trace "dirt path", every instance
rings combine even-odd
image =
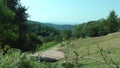
[[[52,61],[56,60],[54,61],[64,58],[64,54],[62,51],[61,52],[59,47],[54,47],[50,49],[45,51],[39,52],[33,53],[35,54],[30,54],[30,56],[37,56],[43,58],[40,60],[42,60],[45,61],[43,60],[48,61]]]

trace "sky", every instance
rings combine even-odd
[[[120,0],[21,0],[21,4],[27,8],[27,13],[29,14],[29,18],[28,18],[29,20],[38,21],[43,23],[47,23],[62,24],[77,24],[84,23],[89,21],[96,20],[103,18],[107,18],[110,12],[110,11],[115,10],[115,11],[119,18],[120,16]]]

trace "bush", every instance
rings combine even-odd
[[[3,53],[3,49],[0,49],[0,64],[1,68],[39,68],[39,65],[37,61],[34,61],[30,59],[30,58],[25,55],[25,53],[21,53],[21,51],[17,49],[8,49],[6,54],[4,56]]]

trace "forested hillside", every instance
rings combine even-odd
[[[48,23],[43,23],[48,26],[53,27],[58,30],[72,30],[74,27],[74,25],[60,25]]]
[[[59,31],[53,27],[51,27],[47,26],[42,23],[37,22],[33,21],[27,21],[26,23],[29,25],[30,29],[31,32],[35,34],[40,38],[43,43],[44,43],[55,40],[54,37],[57,35],[59,35],[60,31]]]

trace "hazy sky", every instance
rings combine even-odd
[[[76,24],[86,22],[92,20],[97,20],[102,18],[106,18],[109,14],[109,13],[111,10],[115,10],[118,16],[120,17],[120,0],[21,0],[22,5],[26,6],[27,9],[28,7],[28,9],[27,13],[28,12],[30,16],[28,19],[36,21],[43,22],[59,24]]]

